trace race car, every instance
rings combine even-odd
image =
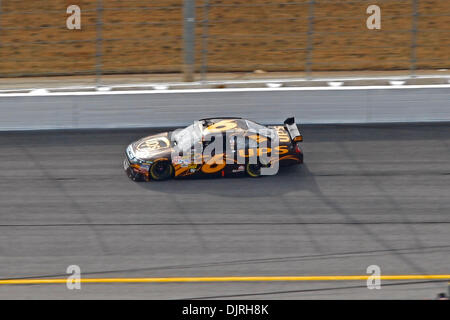
[[[198,120],[186,128],[145,137],[129,145],[126,149],[123,165],[128,177],[135,181],[158,181],[173,178],[200,177],[221,177],[243,175],[255,178],[264,175],[272,175],[278,173],[278,167],[303,163],[303,153],[300,147],[303,137],[300,133],[293,117],[286,119],[283,125],[275,126],[264,126],[252,121],[236,117],[219,117]]]

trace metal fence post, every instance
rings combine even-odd
[[[417,64],[417,51],[416,53],[417,45],[417,21],[418,15],[417,0],[412,0],[412,12],[413,10],[412,19],[412,25],[411,46],[411,51],[410,72],[410,76],[413,77],[415,76]]]
[[[1,39],[1,35],[2,29],[1,29],[2,13],[2,4],[1,0],[0,1],[0,49],[2,46]]]
[[[97,12],[96,35],[96,65],[95,69],[96,75],[96,87],[100,87],[101,86],[101,82],[103,63],[102,51],[103,43],[102,39],[103,15],[103,1],[101,0],[97,0],[97,7],[96,12]]]
[[[312,66],[313,44],[314,22],[314,10],[315,0],[311,0],[309,1],[308,12],[308,21],[307,42],[307,46],[306,61],[305,65],[306,77],[307,79],[311,79]]]
[[[184,81],[194,81],[195,61],[195,0],[184,0],[183,14],[184,18],[184,26],[183,35],[184,45],[183,49],[184,57],[184,66],[183,70],[184,76]]]
[[[202,57],[201,76],[201,80],[205,82],[207,75],[208,68],[207,70],[208,58],[208,43],[209,21],[209,0],[204,0],[203,12],[202,31],[203,29],[202,38]]]

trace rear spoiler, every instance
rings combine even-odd
[[[295,118],[293,117],[289,117],[291,118],[287,118],[284,122],[284,125],[289,134],[290,137],[293,142],[299,142],[303,141],[303,137],[300,133],[298,128],[295,122]]]

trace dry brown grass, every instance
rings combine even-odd
[[[91,74],[95,72],[96,63],[100,62],[104,73],[161,72],[179,72],[182,66],[182,0],[129,1],[104,0],[102,39],[102,59],[96,59],[96,23],[97,19],[96,0],[48,0],[44,1],[28,0],[2,0],[2,14],[0,18],[0,75],[76,74]],[[251,71],[257,69],[272,71],[304,71],[307,62],[308,0],[210,0],[207,52],[208,71]],[[314,33],[311,39],[313,49],[311,57],[313,70],[385,70],[406,69],[410,68],[412,36],[412,0],[351,1],[347,0],[317,0],[314,9]],[[417,39],[417,69],[445,68],[450,66],[450,0],[420,0]],[[369,3],[380,5],[382,12],[382,30],[369,30],[365,27],[366,15],[365,10]],[[205,31],[203,23],[203,0],[197,0],[196,61],[199,69],[202,62],[202,35]],[[78,4],[82,10],[82,30],[69,30],[65,29],[66,9],[69,4]]]

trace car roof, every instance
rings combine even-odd
[[[201,120],[204,122],[205,127],[213,126],[214,125],[218,124],[223,121],[226,122],[231,122],[235,124],[233,128],[230,128],[225,131],[231,132],[235,131],[236,132],[240,132],[248,130],[248,126],[246,120],[245,120],[241,118],[231,117],[227,117],[229,118],[210,118]],[[224,126],[226,126],[225,123]]]
[[[199,119],[199,121],[208,120],[216,120],[231,119],[243,119],[240,117],[209,117],[211,118],[207,118]]]
[[[254,124],[259,126],[259,124],[249,120],[243,119],[239,117],[224,117],[220,118],[216,117],[218,118],[211,118],[201,119],[201,121],[204,121],[205,126],[211,126],[215,124],[219,123],[224,120],[235,120],[236,126],[232,128],[225,130],[229,133],[231,132],[235,133],[238,133],[242,135],[252,134],[256,133],[267,137],[269,136],[264,134],[265,133],[258,132],[253,128],[248,125],[250,124]],[[208,130],[204,130],[202,134],[208,134]],[[267,130],[267,127],[260,125],[261,126],[266,128]]]

